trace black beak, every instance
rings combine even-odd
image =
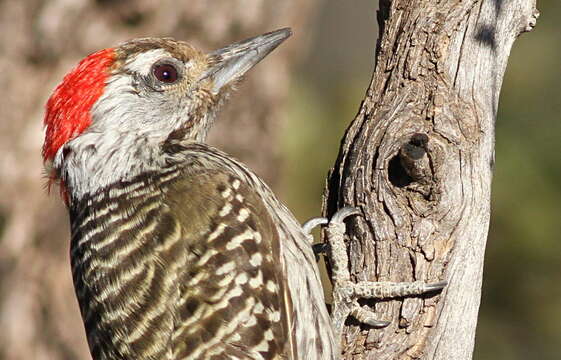
[[[278,46],[292,34],[290,28],[285,28],[268,33],[235,43],[215,51],[208,55],[209,61],[212,65],[205,73],[201,79],[211,78],[213,82],[212,92],[217,93],[226,85],[238,79]]]

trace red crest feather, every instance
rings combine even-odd
[[[113,65],[115,57],[115,49],[109,48],[94,53],[85,58],[69,73],[65,76],[61,84],[57,86],[46,105],[46,114],[44,120],[46,131],[42,152],[44,162],[52,162],[60,147],[80,134],[91,124],[91,108],[103,93],[106,81],[109,75],[108,69]]]

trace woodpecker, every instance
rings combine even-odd
[[[364,291],[369,286],[350,283],[345,260],[334,262],[335,273],[344,273],[336,285],[334,320],[328,314],[308,231],[310,227],[327,221],[317,219],[302,227],[259,177],[240,162],[204,142],[219,109],[245,73],[291,35],[290,29],[282,29],[236,43],[207,54],[184,42],[166,38],[140,38],[88,55],[57,86],[46,105],[45,138],[42,152],[50,183],[58,185],[69,213],[71,236],[70,254],[73,280],[91,354],[94,360],[211,359],[339,359],[339,337],[345,317],[350,314],[374,326],[387,324],[374,321],[367,310],[358,307],[356,296],[377,297],[381,291]],[[330,227],[338,241],[332,247],[337,261],[347,254],[341,239],[344,229],[342,219],[356,211],[346,209]],[[435,289],[421,286],[407,292],[401,288],[385,295],[401,296]]]
[[[66,76],[47,101],[45,121],[46,131],[43,154],[52,181],[59,182],[70,214],[72,275],[93,359],[333,359],[337,351],[312,251],[307,238],[292,215],[257,176],[241,163],[204,143],[218,110],[242,76],[290,35],[290,29],[283,29],[237,43],[207,54],[186,43],[167,38],[142,38],[91,54]]]

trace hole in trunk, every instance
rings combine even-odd
[[[413,179],[409,176],[401,164],[400,160],[399,155],[395,155],[389,162],[388,173],[388,177],[390,181],[393,185],[397,187],[402,188],[412,183]]]

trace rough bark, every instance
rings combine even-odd
[[[69,239],[67,217],[62,204],[55,193],[49,198],[44,190],[41,158],[43,104],[54,87],[79,59],[92,52],[138,36],[171,36],[193,42],[208,51],[233,41],[286,26],[298,28],[310,20],[316,0],[278,2],[233,0],[158,1],[50,0],[0,0],[0,90],[0,198],[0,359],[89,359],[84,333],[72,287],[68,255]],[[240,157],[270,182],[275,183],[279,166],[275,145],[281,124],[282,110],[288,90],[288,74],[295,57],[296,49],[306,37],[297,36],[253,70],[232,100],[212,134],[211,143]]]
[[[349,321],[344,336],[344,359],[470,359],[472,355],[481,288],[484,252],[489,222],[491,181],[494,158],[494,126],[501,84],[511,46],[518,35],[533,28],[538,14],[533,0],[456,0],[440,2],[429,0],[381,0],[378,16],[380,27],[374,74],[368,91],[357,115],[345,134],[338,158],[328,180],[324,202],[324,213],[329,216],[342,206],[358,206],[364,215],[348,220],[348,245],[351,259],[350,270],[356,280],[396,281],[449,281],[441,295],[382,301],[368,304],[375,307],[380,319],[392,321],[386,329],[371,329]]]

